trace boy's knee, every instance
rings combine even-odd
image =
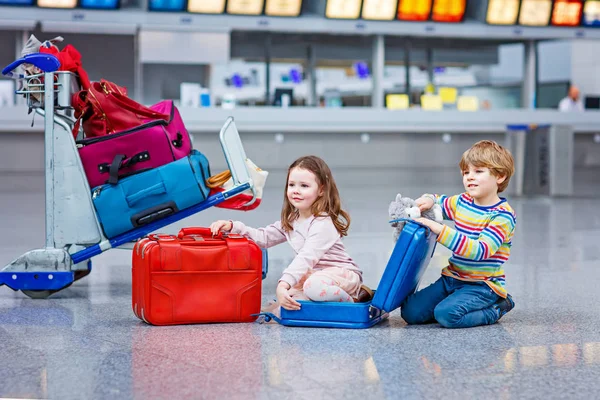
[[[462,317],[455,308],[450,307],[438,306],[434,310],[434,317],[437,322],[442,326],[446,328],[455,328],[459,327]]]
[[[424,310],[420,307],[418,303],[413,301],[411,302],[409,297],[401,306],[401,316],[407,324],[412,325],[425,323],[426,319],[423,316]]]

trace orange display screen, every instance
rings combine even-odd
[[[519,16],[519,24],[531,26],[548,26],[552,9],[552,0],[522,0]]]
[[[439,22],[461,22],[464,16],[466,4],[466,0],[434,0],[433,4],[432,15],[431,20]]]
[[[231,14],[250,15],[260,15],[263,10],[264,0],[228,0],[227,3],[227,13]]]
[[[583,7],[582,0],[555,0],[551,20],[552,25],[559,26],[579,26]]]
[[[432,0],[400,0],[399,3],[397,16],[399,20],[414,21],[424,21],[428,20],[431,12]]]
[[[511,25],[516,24],[519,10],[519,0],[489,0],[486,17],[486,21],[488,24],[501,25]]]

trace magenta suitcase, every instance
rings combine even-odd
[[[161,166],[180,159],[189,155],[192,148],[190,138],[179,113],[171,100],[159,102],[149,108],[171,116],[169,121],[154,120],[128,130],[104,136],[80,140],[76,142],[79,149],[79,153],[90,187],[93,188],[107,183],[116,184],[119,179],[136,173]]]

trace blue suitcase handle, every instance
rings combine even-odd
[[[132,194],[127,196],[126,199],[128,206],[132,207],[139,201],[149,196],[156,195],[165,194],[167,191],[164,182],[161,182]]]
[[[278,323],[281,324],[282,322],[282,320],[278,317],[271,313],[260,313],[256,314],[251,314],[251,316],[262,317],[260,316],[264,317],[264,322],[271,322],[269,321],[274,320]]]

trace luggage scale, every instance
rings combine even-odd
[[[15,68],[25,63],[31,64],[43,71],[39,74],[16,77],[24,82],[24,89],[15,92],[26,96],[28,107],[44,117],[45,186],[45,247],[26,252],[0,270],[0,286],[5,285],[16,291],[20,290],[30,298],[44,298],[71,285],[75,281],[88,275],[92,268],[91,258],[107,250],[128,244],[156,230],[211,207],[247,190],[251,190],[254,198],[245,205],[250,205],[256,200],[256,192],[245,162],[246,155],[232,116],[226,120],[219,134],[219,138],[234,184],[231,189],[211,196],[201,203],[159,219],[158,212],[155,219],[147,224],[108,240],[102,231],[92,201],[90,188],[71,132],[75,121],[67,115],[72,109],[71,96],[80,90],[76,75],[70,72],[58,71],[61,63],[54,55],[40,53],[33,53],[13,62],[2,71],[3,75],[12,75]]]

